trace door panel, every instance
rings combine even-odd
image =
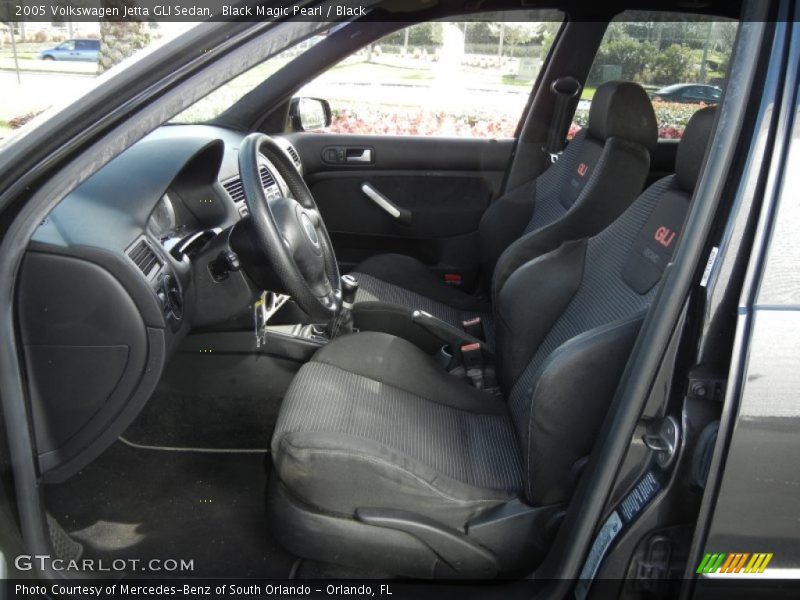
[[[299,133],[288,136],[300,155],[306,180],[319,206],[330,232],[343,272],[372,255],[393,252],[414,256],[440,273],[461,273],[467,283],[477,270],[477,230],[481,216],[500,189],[513,147],[512,139],[498,140],[401,136],[367,136]],[[404,218],[394,216],[363,191],[363,184],[368,184],[402,213]],[[347,157],[362,159],[350,162]]]

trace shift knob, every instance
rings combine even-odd
[[[351,275],[345,275],[341,277],[342,299],[342,306],[347,309],[352,309],[359,286],[358,281]]]

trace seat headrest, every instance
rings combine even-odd
[[[603,140],[613,137],[620,138],[640,144],[649,150],[655,147],[658,135],[658,126],[652,103],[644,89],[633,82],[611,81],[603,84],[598,87],[592,99],[588,122],[588,130],[590,135]]]
[[[697,111],[691,118],[686,126],[676,154],[675,174],[678,185],[684,190],[690,193],[694,191],[699,175],[716,116],[716,106],[710,106]]]

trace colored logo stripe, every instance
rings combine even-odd
[[[773,556],[773,553],[706,553],[696,571],[697,574],[703,574],[720,572],[721,573],[763,573]]]
[[[772,553],[765,554],[764,552],[760,554],[754,554],[750,562],[745,569],[745,573],[763,573],[773,556]]]

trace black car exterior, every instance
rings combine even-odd
[[[722,96],[722,91],[719,87],[702,84],[696,84],[683,83],[667,86],[660,89],[653,93],[652,97],[654,101],[672,102],[698,104],[715,104],[719,102]]]

